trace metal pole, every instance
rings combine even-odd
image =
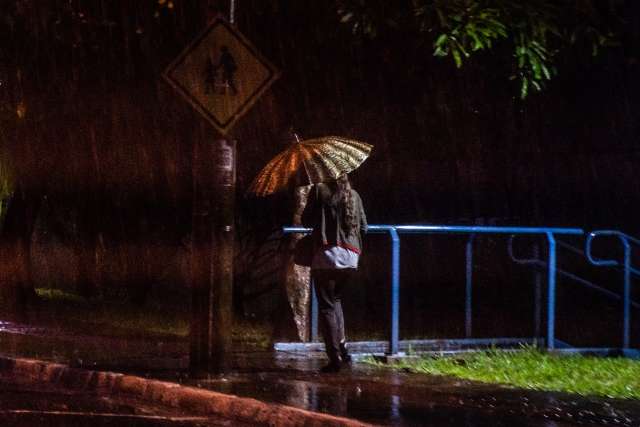
[[[542,336],[542,286],[542,275],[540,267],[536,265],[535,267],[534,288],[534,336],[536,340]],[[540,258],[540,247],[538,243],[535,243],[533,249],[534,259],[539,260]]]
[[[623,349],[628,350],[630,343],[630,319],[631,315],[630,310],[631,305],[630,292],[630,276],[632,271],[631,262],[631,253],[630,240],[637,244],[640,244],[638,240],[631,238],[623,233],[611,230],[592,231],[587,238],[585,246],[585,253],[590,263],[599,266],[609,266],[613,267],[621,265],[618,261],[612,260],[603,260],[595,259],[592,254],[592,243],[594,238],[599,235],[612,236],[618,237],[623,245],[624,249],[623,274],[624,274],[623,283],[624,288],[623,293]]]
[[[547,323],[547,348],[551,350],[555,348],[555,327],[556,283],[556,242],[553,233],[549,232],[546,233],[549,245],[548,262],[548,292]]]
[[[631,257],[631,249],[629,243],[626,238],[621,238],[624,246],[624,279],[623,302],[623,349],[629,349],[630,343],[630,289]]]
[[[466,244],[466,271],[465,304],[465,334],[466,338],[471,338],[472,334],[472,283],[473,261],[473,243],[475,234],[470,234]]]
[[[400,241],[399,236],[395,228],[391,227],[389,231],[392,242],[392,260],[391,273],[392,277],[391,290],[391,323],[389,343],[389,355],[396,355],[399,350],[399,306],[400,258]]]

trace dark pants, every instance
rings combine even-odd
[[[352,268],[346,269],[326,269],[312,270],[312,276],[318,300],[319,312],[319,322],[325,345],[327,355],[330,361],[336,363],[340,361],[340,351],[339,346],[340,342],[345,340],[344,321],[341,299],[342,292],[344,288],[351,280],[356,270]]]

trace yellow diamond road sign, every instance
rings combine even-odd
[[[227,133],[239,118],[244,115],[277,78],[279,73],[274,66],[258,53],[254,46],[225,20],[220,18],[212,22],[201,35],[194,40],[165,71],[164,78],[197,110],[223,134]]]

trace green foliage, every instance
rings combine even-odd
[[[439,35],[434,43],[434,56],[452,56],[457,67],[461,67],[463,58],[468,58],[471,52],[491,48],[494,41],[507,37],[507,27],[500,20],[500,10],[493,8],[481,8],[479,4],[474,4],[468,10],[460,11],[449,10],[446,14],[441,10],[437,11],[440,25],[445,30]],[[423,28],[427,26],[425,16],[428,12],[428,8],[424,6],[416,9],[416,15],[423,20]]]
[[[616,0],[610,2],[606,13],[597,8],[599,0],[417,0],[395,3],[392,8],[386,0],[339,0],[338,12],[342,22],[351,26],[355,34],[375,38],[382,29],[412,28],[419,40],[433,47],[433,55],[440,57],[450,57],[458,69],[476,52],[495,49],[498,44],[500,54],[510,57],[513,71],[508,79],[518,81],[521,98],[526,98],[531,90],[541,91],[557,72],[555,64],[559,55],[586,46],[595,57],[602,48],[615,45],[617,35],[605,22],[619,23],[616,7],[620,2]]]
[[[495,383],[536,390],[561,391],[585,395],[595,395],[616,398],[640,398],[640,361],[621,358],[604,358],[574,355],[556,355],[546,353],[531,347],[526,347],[519,351],[506,351],[494,350],[470,353],[454,357],[424,357],[417,360],[408,360],[392,365],[396,369],[402,369],[414,372],[436,375],[446,375],[489,383]]]

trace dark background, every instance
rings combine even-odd
[[[250,181],[267,161],[286,146],[285,130],[292,125],[304,138],[337,134],[374,144],[372,155],[351,179],[363,198],[370,223],[415,223],[556,226],[619,229],[633,235],[640,234],[637,218],[640,198],[637,168],[640,118],[639,45],[640,12],[637,2],[628,1],[621,44],[594,57],[577,49],[560,60],[558,74],[543,93],[519,99],[516,83],[507,80],[509,62],[500,48],[474,56],[459,70],[449,61],[432,56],[430,47],[402,28],[369,41],[354,38],[349,28],[340,24],[333,2],[240,0],[236,25],[282,72],[280,79],[231,132],[238,146],[236,307],[238,314],[267,318],[277,305],[277,270],[251,267],[281,253],[279,241],[263,244],[271,233],[291,220],[291,202],[284,194],[260,200],[245,196]],[[2,1],[0,30],[1,134],[5,164],[13,174],[16,190],[3,229],[5,242],[22,238],[29,254],[31,278],[39,286],[69,287],[87,295],[122,293],[143,304],[149,294],[171,292],[187,297],[188,246],[191,223],[191,151],[195,142],[216,138],[212,129],[159,77],[164,69],[218,12],[226,13],[227,1],[176,1],[172,10],[153,1]],[[463,334],[464,238],[403,237],[403,331],[416,337]],[[532,270],[514,266],[506,256],[506,239],[481,237],[477,242],[476,276],[479,335],[526,335],[532,333]],[[360,335],[383,332],[387,314],[388,243],[385,237],[369,237],[363,263],[362,284],[351,291],[348,317]],[[618,313],[617,305],[596,305],[596,300],[570,282],[560,282],[559,311],[584,323],[583,310]],[[561,255],[560,261],[618,291],[621,281],[616,272],[592,272],[583,260]],[[618,314],[592,319],[606,331],[618,331]]]

